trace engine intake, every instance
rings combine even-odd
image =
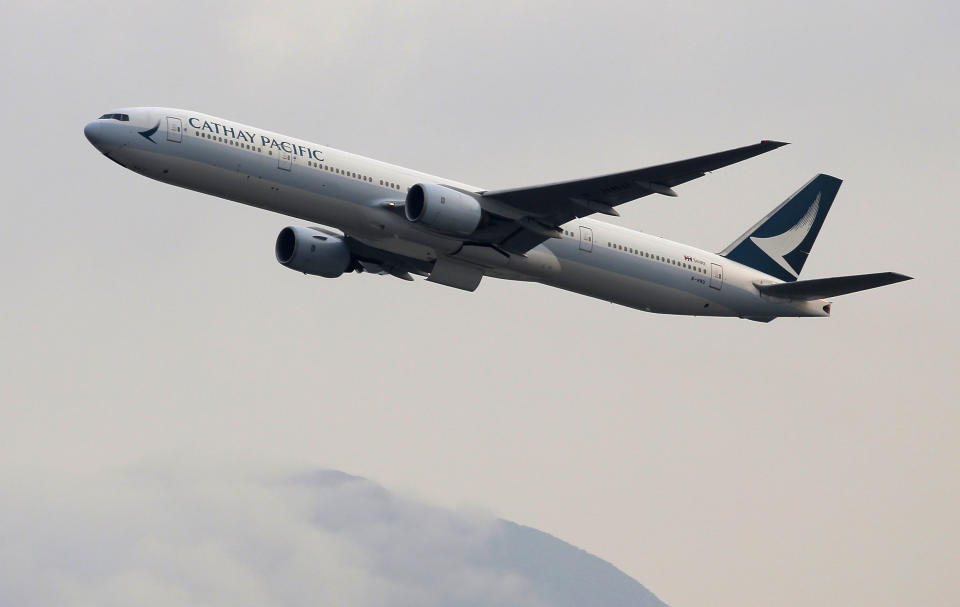
[[[434,184],[416,184],[410,188],[405,201],[405,214],[408,220],[415,223],[419,222],[435,230],[460,235],[468,235],[473,233],[479,225],[482,218],[483,212],[478,201],[470,195],[448,187]]]
[[[275,247],[275,252],[278,262],[288,268],[308,274],[330,278],[340,277],[352,265],[352,256],[348,246],[344,239],[312,228],[302,227],[285,227],[278,235]]]

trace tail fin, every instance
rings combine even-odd
[[[843,180],[820,173],[720,253],[724,257],[766,273],[788,282],[796,281],[817,237],[841,184]]]

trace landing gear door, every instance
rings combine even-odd
[[[280,152],[278,158],[278,168],[287,171],[291,171],[292,165],[292,154],[285,152]]]
[[[167,141],[179,143],[182,141],[182,123],[180,118],[174,117],[167,117]]]
[[[580,237],[579,250],[587,252],[591,252],[593,247],[593,234],[592,229],[588,227],[580,226]]]
[[[721,290],[723,282],[723,273],[722,266],[715,263],[711,263],[711,268],[710,287],[717,290]]]

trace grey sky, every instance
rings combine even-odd
[[[950,272],[956,258],[960,9],[953,3],[705,3],[435,3],[239,4],[9,3],[0,9],[5,184],[0,240],[4,287],[0,294],[1,474],[13,488],[25,476],[70,480],[152,459],[179,470],[240,458],[285,466],[338,468],[441,505],[468,504],[550,532],[614,563],[672,605],[957,605],[956,571],[960,542],[957,283]],[[485,187],[509,187],[643,166],[772,138],[795,144],[681,187],[678,200],[652,196],[627,206],[617,223],[717,251],[818,171],[846,180],[804,272],[805,278],[889,270],[916,276],[915,281],[837,300],[831,320],[778,320],[771,324],[649,315],[545,287],[486,280],[474,295],[427,283],[364,275],[332,280],[305,277],[278,266],[271,251],[277,231],[295,220],[148,181],[105,160],[81,136],[84,122],[122,104],[188,107]]]

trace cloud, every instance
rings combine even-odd
[[[217,470],[185,472],[162,467],[142,467],[133,472],[66,483],[6,483],[0,497],[0,602],[24,607],[58,604],[81,606],[289,606],[298,605],[351,606],[511,605],[532,607],[563,604],[594,586],[616,587],[618,583],[644,601],[630,604],[660,604],[640,586],[608,564],[545,535],[477,512],[445,510],[391,494],[372,482],[331,470],[297,475],[256,472],[239,475]],[[565,567],[585,572],[572,591]],[[614,578],[613,583],[596,574],[597,568]]]

